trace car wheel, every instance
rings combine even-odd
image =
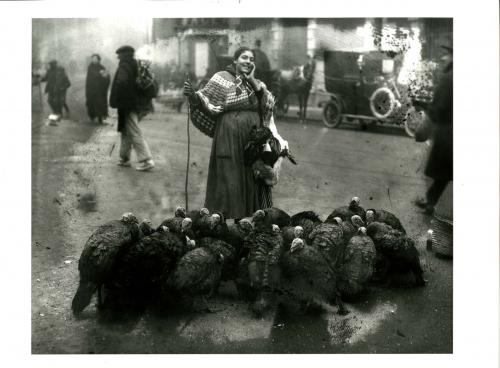
[[[331,100],[326,103],[323,109],[323,121],[325,125],[329,128],[334,128],[340,125],[342,118],[342,111],[341,104],[335,100]]]

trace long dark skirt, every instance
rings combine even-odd
[[[107,92],[107,88],[103,90],[95,90],[87,100],[87,109],[88,115],[91,119],[98,118],[108,118]]]
[[[262,208],[259,199],[259,189],[253,175],[252,168],[244,165],[244,148],[249,138],[252,127],[259,124],[259,114],[255,111],[231,111],[223,114],[218,120],[213,140],[209,166],[205,205],[211,212],[221,212],[228,218],[241,218],[250,216],[257,210]]]

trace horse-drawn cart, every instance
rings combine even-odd
[[[323,123],[330,128],[338,127],[343,121],[358,121],[365,130],[369,125],[386,124],[404,127],[407,134],[413,138],[415,129],[424,118],[424,112],[420,105],[414,107],[414,98],[408,86],[398,85],[397,80],[398,72],[401,68],[401,61],[397,58],[392,58],[381,52],[358,53],[354,52],[326,51],[325,56],[325,82],[326,90],[325,94],[326,100],[319,105],[323,108]]]

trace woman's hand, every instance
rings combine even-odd
[[[244,74],[245,77],[251,85],[254,90],[256,91],[260,91],[262,87],[262,83],[258,82],[255,78],[254,74],[255,72],[255,68],[256,68],[254,63],[251,63],[251,66],[250,71],[248,74]]]
[[[251,63],[250,66],[250,72],[246,75],[249,80],[255,80],[254,72],[255,74],[255,68],[256,68],[254,63]]]
[[[190,81],[185,81],[184,84],[184,90],[183,92],[184,96],[191,97],[195,94],[193,93],[195,93]]]
[[[222,112],[223,110],[222,106],[217,106],[210,103],[208,103],[208,109],[213,113],[217,114]]]

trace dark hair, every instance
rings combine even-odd
[[[98,61],[101,61],[101,58],[99,54],[95,53],[91,55],[91,58],[96,57],[97,57]]]
[[[255,52],[254,54],[253,50],[246,46],[242,46],[237,49],[234,54],[233,60],[237,60],[240,56],[243,53],[247,51],[251,51],[255,59]]]

